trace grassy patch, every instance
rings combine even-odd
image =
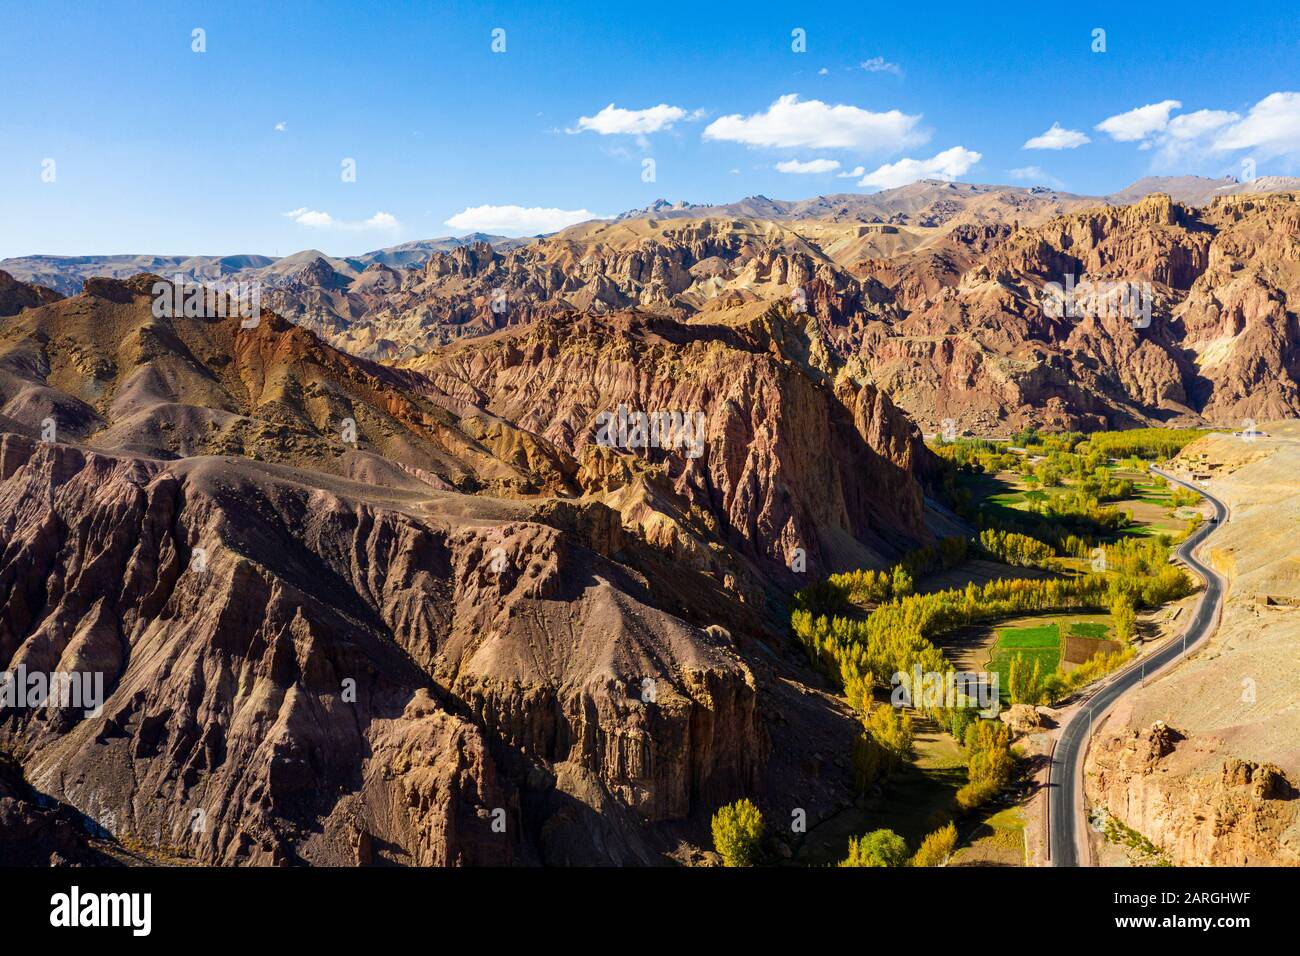
[[[1072,622],[1069,627],[1069,633],[1076,636],[1099,639],[1104,639],[1111,630],[1107,624],[1095,622]]]
[[[911,852],[916,852],[925,836],[957,817],[956,791],[968,782],[965,754],[953,739],[930,719],[915,714],[914,759],[896,768],[882,785],[880,793],[872,796],[861,806],[852,806],[815,827],[802,843],[793,862],[797,865],[832,865],[845,858],[849,839],[879,828],[889,828],[904,838]]]
[[[1011,665],[1014,658],[1019,658],[1021,667],[1032,671],[1036,662],[1042,675],[1054,672],[1060,664],[1061,648],[1060,629],[1056,623],[1019,627],[1006,627],[997,629],[998,638],[991,651],[989,669],[998,674],[1000,693],[1003,698],[1009,697]]]
[[[985,819],[966,836],[965,842],[954,856],[950,865],[981,866],[1024,866],[1024,838],[1025,822],[1021,806],[1012,806],[1000,810]]]
[[[1023,627],[1010,627],[998,629],[997,648],[1010,649],[1059,647],[1060,633],[1057,623]]]

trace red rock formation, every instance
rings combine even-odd
[[[810,342],[787,314],[760,314],[744,325],[685,325],[637,316],[543,322],[449,349],[429,375],[353,359],[267,312],[249,329],[236,318],[154,319],[150,278],[94,281],[83,295],[22,312],[0,328],[0,392],[12,425],[0,443],[0,667],[102,672],[107,696],[101,715],[52,706],[3,714],[0,748],[19,755],[30,784],[147,852],[234,864],[660,862],[686,829],[698,839],[718,803],[806,780],[797,755],[772,753],[764,700],[787,700],[801,666],[769,655],[781,641],[778,596],[801,579],[785,569],[791,542],[808,542],[808,574],[836,560],[892,554],[925,536],[918,478],[928,459],[915,431],[875,387],[827,379],[806,360]],[[707,423],[701,457],[597,448],[585,430],[604,401],[699,403]],[[791,707],[802,733],[853,734],[831,700]],[[31,394],[43,395],[58,425],[55,442],[36,440]],[[809,806],[834,807],[848,784],[809,784]],[[333,432],[345,416],[356,420],[355,446]]]

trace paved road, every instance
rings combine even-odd
[[[1055,866],[1080,866],[1080,849],[1086,839],[1087,827],[1082,798],[1082,765],[1093,724],[1101,719],[1120,697],[1143,681],[1143,674],[1152,674],[1180,656],[1193,650],[1217,625],[1219,607],[1226,591],[1225,581],[1216,572],[1196,559],[1192,552],[1228,518],[1227,508],[1202,488],[1177,479],[1165,472],[1152,468],[1154,472],[1205,497],[1215,509],[1216,523],[1206,522],[1176,550],[1177,556],[1206,580],[1206,589],[1183,636],[1172,640],[1144,660],[1119,673],[1085,699],[1063,730],[1054,751],[1048,789],[1051,864]]]

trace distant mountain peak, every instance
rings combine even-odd
[[[647,206],[640,209],[629,210],[617,216],[616,220],[634,219],[651,217],[668,213],[676,213],[699,209],[707,208],[706,205],[691,203],[683,200],[671,201],[665,198],[658,198]]]

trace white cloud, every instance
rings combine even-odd
[[[879,72],[887,72],[901,77],[903,74],[903,70],[898,64],[886,61],[882,56],[876,56],[862,62],[859,66],[865,71],[874,73]]]
[[[1022,148],[1027,149],[1039,149],[1052,150],[1073,149],[1091,142],[1089,137],[1081,131],[1064,129],[1055,121],[1050,128],[1042,134],[1031,138],[1025,142]]]
[[[1171,139],[1183,141],[1196,139],[1240,119],[1239,114],[1227,111],[1203,110],[1183,114],[1172,118],[1162,133]]]
[[[831,172],[840,168],[840,163],[834,160],[824,159],[815,159],[803,162],[796,160],[781,161],[776,164],[776,168],[779,172],[793,174],[814,174]]]
[[[818,75],[824,76],[829,74],[829,68],[823,67],[818,70]]]
[[[337,220],[327,212],[302,207],[298,209],[282,214],[298,224],[312,228],[350,230],[391,230],[400,227],[399,221],[392,215],[386,212],[377,212],[367,220],[357,221]]]
[[[872,186],[882,189],[899,187],[921,179],[938,179],[950,181],[965,173],[982,158],[980,153],[958,146],[943,151],[928,159],[921,160],[906,158],[881,166],[861,179],[858,184],[862,186]]]
[[[278,132],[283,132],[287,130],[287,124],[283,121],[275,123],[274,130]]]
[[[1138,145],[1141,150],[1158,149],[1155,166],[1173,169],[1187,167],[1189,163],[1200,163],[1211,148],[1210,138],[1215,132],[1240,119],[1239,115],[1232,112],[1205,109],[1172,117],[1163,129]]]
[[[554,232],[576,223],[603,217],[586,209],[570,210],[541,207],[523,207],[516,205],[483,205],[468,208],[446,220],[445,224],[453,229],[468,232],[480,231],[501,234],[512,234],[531,235]]]
[[[1181,108],[1181,101],[1169,99],[1157,103],[1145,105],[1126,112],[1109,117],[1096,125],[1095,130],[1109,134],[1115,141],[1130,142],[1144,140],[1154,133],[1164,130],[1168,123],[1171,110]]]
[[[282,214],[302,225],[318,227],[327,227],[333,224],[333,218],[327,213],[308,209],[302,206],[301,208]]]
[[[896,110],[879,113],[848,105],[830,105],[818,100],[801,101],[797,94],[787,94],[774,101],[766,111],[748,116],[733,114],[721,117],[704,129],[704,139],[735,142],[758,147],[770,147],[831,149],[842,148],[873,152],[893,152],[928,141],[928,134],[916,130],[920,115],[908,115]]]
[[[603,135],[642,135],[672,128],[673,124],[687,117],[687,111],[679,107],[663,104],[640,110],[632,110],[616,107],[612,102],[592,117],[580,116],[576,129],[568,130],[571,134],[590,131]]]
[[[1154,165],[1186,168],[1190,159],[1200,163],[1211,159],[1213,154],[1249,149],[1257,157],[1286,157],[1285,166],[1300,159],[1300,92],[1274,92],[1255,103],[1245,118],[1233,111],[1202,109],[1170,117],[1171,110],[1182,107],[1177,100],[1167,100],[1108,118],[1096,127],[1119,141],[1139,141],[1138,149],[1155,151]]]
[[[1247,117],[1234,123],[1218,135],[1214,141],[1214,148],[1221,151],[1243,149],[1255,150],[1262,156],[1276,156],[1288,154],[1300,154],[1300,92],[1276,92],[1267,96],[1252,107]]]
[[[858,178],[865,175],[865,167],[860,165],[851,170],[843,172],[837,174],[837,178]]]

